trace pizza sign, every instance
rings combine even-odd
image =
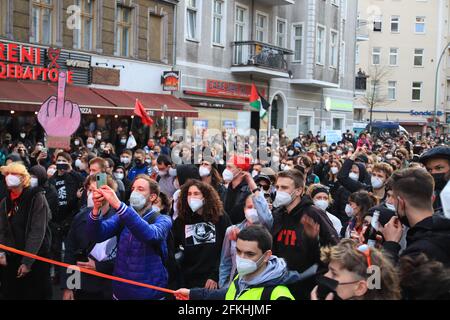
[[[163,74],[162,78],[163,86],[163,91],[177,91],[179,90],[180,76],[180,71],[165,71]]]

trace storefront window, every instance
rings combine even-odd
[[[186,128],[193,136],[194,132],[194,121],[198,124],[202,121],[207,125],[207,129],[215,129],[221,132],[226,129],[228,130],[235,129],[238,134],[245,135],[249,134],[248,130],[250,129],[251,113],[250,111],[240,111],[228,109],[219,109],[197,108],[198,112],[198,118],[186,118]],[[200,127],[198,125],[195,127]]]

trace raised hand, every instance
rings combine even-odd
[[[57,97],[52,96],[43,103],[38,114],[38,120],[49,136],[58,137],[68,137],[74,133],[78,129],[81,118],[81,113],[78,105],[65,99],[65,91],[67,74],[64,72],[59,72],[58,87]]]

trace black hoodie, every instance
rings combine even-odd
[[[367,171],[365,167],[362,163],[355,162],[350,159],[346,159],[341,169],[338,174],[338,180],[342,185],[345,188],[351,193],[361,190],[371,191],[372,189],[370,176]],[[359,169],[359,177],[358,181],[352,180],[349,176],[353,164],[357,165]]]
[[[294,270],[299,272],[303,272],[314,264],[320,262],[320,246],[333,245],[337,244],[339,240],[337,233],[328,217],[324,215],[322,210],[314,206],[313,202],[309,196],[305,196],[297,206],[289,213],[284,207],[276,208],[273,212],[274,221],[272,230],[273,240],[273,251],[274,255],[285,259],[287,263],[289,270]],[[304,214],[310,216],[314,221],[320,225],[320,230],[319,239],[310,239],[303,232],[304,228],[300,221]]]
[[[434,215],[424,219],[408,230],[406,239],[407,243],[406,249],[402,252],[401,256],[414,256],[423,253],[428,256],[429,259],[438,261],[443,263],[446,267],[450,267],[450,219],[447,219],[439,215]],[[383,249],[389,253],[396,263],[399,257],[400,246],[397,242],[388,241],[383,244]]]
[[[184,164],[180,165],[177,165],[176,168],[178,181],[180,186],[184,185],[189,179],[201,180],[199,173],[198,167],[194,165],[190,164]]]

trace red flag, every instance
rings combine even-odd
[[[144,107],[141,102],[137,99],[136,100],[134,114],[135,114],[140,117],[143,124],[149,126],[151,126],[154,122],[152,118],[150,118],[146,112]]]

